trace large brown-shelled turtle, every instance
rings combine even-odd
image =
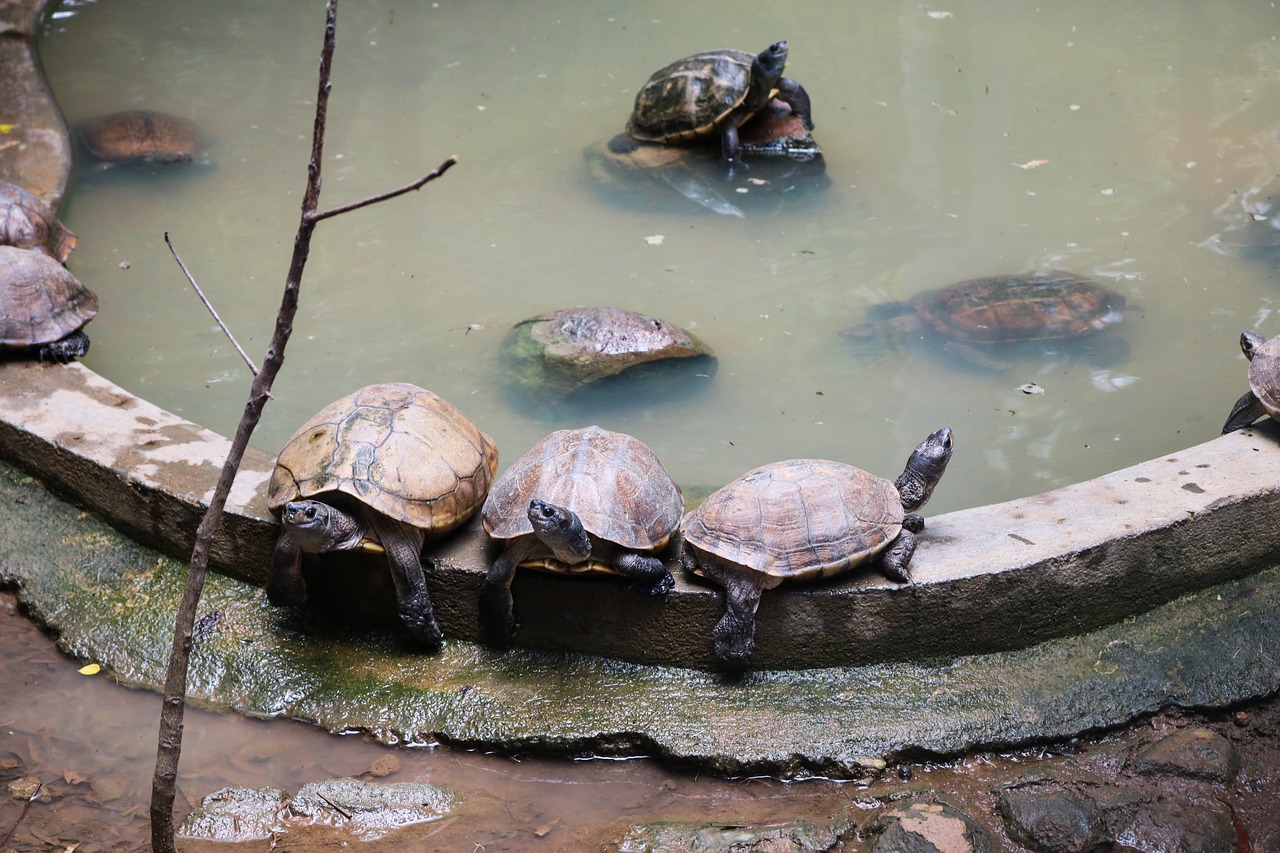
[[[59,262],[65,261],[77,243],[78,237],[64,225],[49,206],[39,198],[21,186],[0,180],[0,244],[26,249],[33,248],[44,252]]]
[[[426,588],[421,553],[424,542],[457,528],[481,506],[496,471],[498,451],[492,439],[450,404],[430,391],[405,383],[369,385],[326,406],[299,429],[280,452],[269,486],[268,507],[281,518],[281,529],[267,583],[268,598],[275,605],[298,605],[306,601],[306,586],[301,567],[301,555],[377,545],[384,549],[396,590],[400,617],[412,635],[429,648],[438,647],[442,638]]]
[[[1001,367],[972,346],[1076,338],[1090,335],[1122,320],[1126,298],[1090,279],[1062,270],[1044,270],[1014,275],[1000,275],[970,279],[941,288],[919,292],[906,303],[897,302],[874,306],[867,312],[875,318],[918,323],[945,339],[948,349],[984,366]],[[879,324],[874,322],[844,331],[848,337],[865,338],[877,336]]]
[[[37,250],[0,246],[0,349],[34,351],[41,361],[69,362],[88,353],[89,340],[82,327],[98,313],[97,296],[53,258]]]
[[[799,459],[773,463],[752,470],[714,493],[681,522],[683,541],[680,558],[686,570],[713,580],[725,588],[726,610],[711,634],[715,655],[724,665],[735,669],[746,668],[755,650],[755,616],[762,592],[786,581],[834,576],[880,555],[881,571],[890,579],[903,582],[924,520],[916,511],[928,500],[953,454],[952,430],[944,427],[931,434],[914,450],[897,482],[890,482],[848,464],[825,460]]]
[[[1246,331],[1241,334],[1240,341],[1241,349],[1250,362],[1248,377],[1251,389],[1236,401],[1222,430],[1223,435],[1249,426],[1260,418],[1269,415],[1280,422],[1280,336],[1267,339],[1254,332]]]
[[[789,53],[787,41],[778,41],[757,55],[730,49],[701,52],[678,60],[654,72],[637,94],[626,132],[642,142],[688,143],[719,133],[721,142],[721,165],[730,174],[740,165],[738,129],[774,98],[787,104],[809,131],[813,129],[809,96],[800,84],[782,76]]]
[[[177,163],[190,161],[201,149],[199,133],[190,121],[160,111],[134,110],[103,115],[86,120],[79,127],[80,136],[89,152],[98,159],[110,162],[136,162]]]
[[[486,576],[480,595],[480,622],[490,642],[506,644],[516,631],[510,588],[517,567],[524,566],[565,573],[600,572],[622,575],[640,582],[652,596],[667,593],[675,582],[661,560],[653,555],[667,544],[679,525],[683,509],[683,494],[649,447],[632,436],[595,427],[555,431],[540,441],[495,482],[482,510],[483,526],[491,538],[504,543],[504,549]]]

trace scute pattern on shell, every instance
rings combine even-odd
[[[951,340],[967,343],[998,343],[1067,338],[1091,334],[1121,320],[1125,304],[1124,296],[1103,287],[1096,282],[1063,271],[1044,271],[1022,276],[994,276],[967,280],[942,288],[918,293],[910,301],[923,320],[939,334]]]
[[[710,133],[723,118],[744,100],[749,90],[754,55],[738,50],[722,49],[702,52],[676,61],[654,72],[637,94],[627,130],[635,138],[647,141],[673,142],[687,140]]]
[[[805,579],[836,574],[858,564],[883,550],[900,533],[904,513],[895,484],[853,466],[828,460],[794,459],[755,468],[711,495],[683,521],[683,533],[686,543],[725,560],[774,577]]]
[[[58,261],[65,261],[78,242],[77,236],[60,222],[52,209],[39,198],[21,186],[0,180],[0,244],[26,249],[33,248],[44,252]]]
[[[507,540],[534,532],[526,514],[531,500],[538,499],[575,511],[590,534],[632,550],[653,550],[665,544],[679,525],[683,507],[683,494],[649,447],[631,436],[592,426],[587,428],[555,431],[536,444],[495,482],[482,510],[484,527],[491,537]]]
[[[1250,388],[1266,410],[1273,418],[1280,419],[1280,335],[1271,338],[1256,348],[1250,361],[1248,376]]]
[[[23,348],[51,343],[60,339],[83,326],[97,314],[98,298],[57,261],[42,252],[0,245],[0,348]]]
[[[370,385],[326,406],[296,432],[281,452],[269,486],[268,506],[277,515],[288,501],[339,493],[353,497],[386,515],[428,531],[428,535],[441,535],[462,523],[482,504],[497,468],[497,449],[491,438],[476,427],[455,407],[431,392],[406,383]]]
[[[102,160],[114,162],[145,161],[170,163],[190,161],[200,149],[201,141],[194,125],[187,120],[158,111],[134,110],[95,117],[82,123],[80,127],[80,135],[90,153]]]

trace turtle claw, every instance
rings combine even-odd
[[[432,606],[425,590],[408,597],[400,602],[399,609],[400,618],[412,636],[426,649],[433,652],[440,649],[443,639],[443,635],[435,619]]]
[[[649,587],[647,591],[650,596],[658,596],[667,594],[674,586],[674,579],[669,571],[664,571],[663,576]]]
[[[509,588],[486,582],[481,589],[479,604],[481,626],[488,642],[496,646],[504,647],[509,646],[518,625],[512,613],[512,602]]]

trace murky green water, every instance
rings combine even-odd
[[[727,2],[477,3],[344,2],[340,17],[323,205],[336,205],[410,181],[455,153],[461,165],[424,191],[323,224],[314,245],[294,341],[256,444],[274,452],[301,421],[327,402],[371,381],[410,380],[448,397],[497,438],[507,465],[551,428],[594,421],[641,436],[686,486],[721,484],[752,466],[786,456],[828,456],[894,475],[916,442],[943,422],[955,428],[959,452],[931,507],[938,511],[1031,494],[1213,438],[1246,380],[1236,341],[1242,328],[1280,333],[1271,312],[1279,278],[1267,264],[1243,259],[1236,245],[1279,172],[1280,15],[1271,3],[1016,3],[816,2],[749,7]],[[64,214],[82,241],[69,266],[102,296],[89,366],[185,417],[229,434],[242,408],[249,375],[182,279],[161,238],[166,232],[246,348],[260,359],[278,303],[303,190],[323,11],[320,2],[69,2],[47,28],[41,55],[68,120],[143,106],[195,117],[209,138],[208,162],[184,167],[104,170],[80,163]],[[783,209],[731,218],[687,206],[659,210],[602,195],[585,172],[582,149],[621,130],[636,90],[653,69],[682,54],[725,45],[755,50],[780,37],[791,41],[790,73],[809,89],[831,188]],[[1130,299],[1127,321],[1109,331],[1129,352],[1106,360],[1089,347],[1023,349],[1003,374],[974,369],[925,339],[861,349],[836,332],[863,320],[866,306],[956,280],[1051,266],[1099,277]],[[719,372],[691,393],[638,397],[596,412],[533,418],[502,395],[494,354],[508,325],[546,309],[604,303],[657,315],[694,330],[718,351]]]

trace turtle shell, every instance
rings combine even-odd
[[[81,328],[97,314],[98,298],[61,264],[43,252],[0,245],[0,348],[23,348],[55,342]]]
[[[643,141],[670,142],[687,141],[710,134],[746,97],[750,89],[754,54],[730,49],[723,49],[698,53],[678,60],[654,72],[637,94],[626,132]]]
[[[1249,379],[1250,389],[1273,418],[1280,420],[1280,336],[1271,338],[1254,348],[1249,367]]]
[[[326,406],[298,430],[280,453],[269,484],[268,507],[278,516],[287,502],[342,494],[386,515],[427,531],[428,538],[449,532],[470,517],[483,502],[496,470],[498,450],[491,438],[448,402],[429,391],[407,383],[369,385]]]
[[[967,343],[996,343],[1067,338],[1091,334],[1121,320],[1125,304],[1124,297],[1092,281],[1068,272],[1050,270],[1012,276],[994,276],[967,280],[940,289],[921,292],[911,299],[911,305],[929,327],[949,340]]]
[[[895,484],[850,465],[827,460],[797,459],[773,463],[754,469],[712,494],[682,521],[682,533],[686,544],[726,561],[763,574],[787,580],[799,580],[840,574],[882,552],[901,532],[904,512]]]
[[[26,249],[31,248],[39,249],[60,262],[65,261],[78,241],[77,236],[63,225],[49,206],[39,198],[21,186],[0,180],[0,244]]]
[[[678,527],[683,511],[683,494],[651,449],[634,437],[594,426],[556,431],[541,440],[496,481],[481,511],[485,530],[493,539],[506,540],[534,533],[527,516],[529,503],[536,498],[575,512],[591,535],[633,551],[654,551],[664,546]],[[561,568],[550,560],[536,562],[541,568]]]
[[[159,111],[136,110],[115,113],[88,119],[80,125],[80,135],[91,154],[99,159],[112,162],[140,161],[170,163],[190,161],[200,149],[201,142],[194,125],[187,120]]]

